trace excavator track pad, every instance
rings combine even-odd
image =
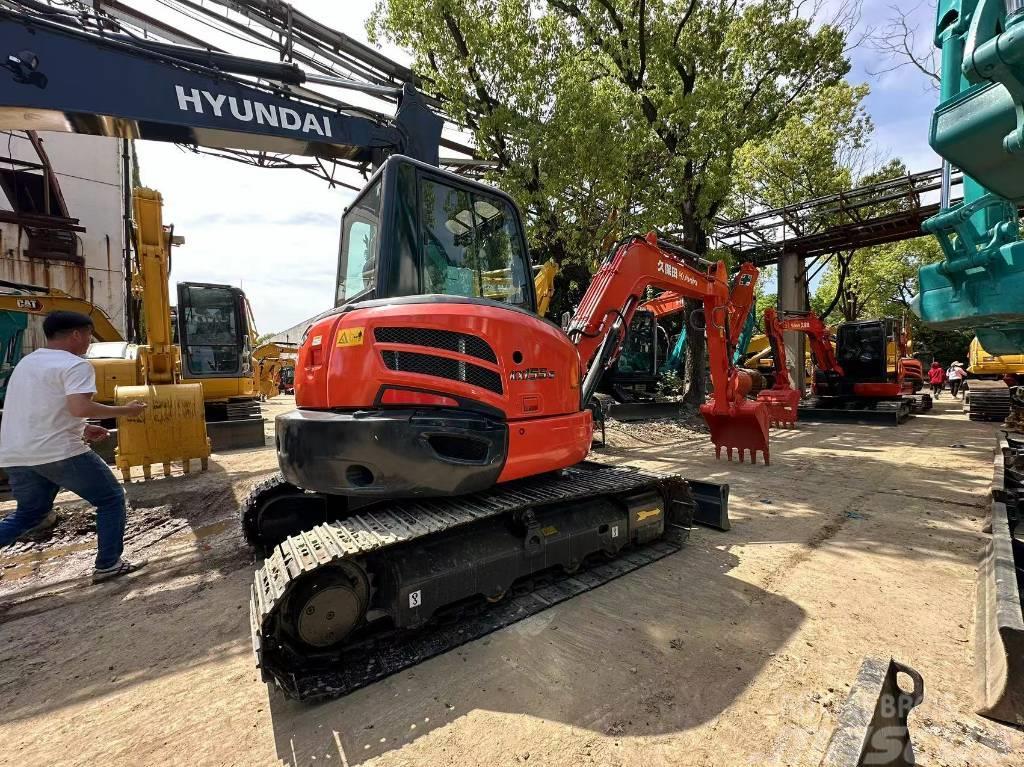
[[[524,618],[677,551],[688,536],[696,503],[683,478],[585,462],[560,472],[520,480],[464,497],[388,501],[290,537],[276,547],[255,576],[250,605],[254,653],[265,682],[277,685],[290,699],[309,700],[337,697]]]
[[[800,418],[809,422],[828,423],[851,423],[896,426],[901,424],[912,416],[912,405],[907,399],[885,400],[847,400],[828,398],[812,398],[800,407]]]

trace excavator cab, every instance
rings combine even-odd
[[[603,378],[600,387],[621,402],[637,399],[637,394],[654,395],[659,378],[661,365],[668,352],[668,340],[666,332],[659,324],[654,313],[639,307],[633,316],[619,357]]]
[[[456,176],[402,155],[393,155],[384,162],[343,215],[336,287],[335,306],[341,306],[367,300],[434,294],[495,300],[531,312],[536,312],[536,295],[525,234],[517,207],[508,196],[489,186]]]
[[[177,335],[181,350],[182,378],[187,379],[228,378],[252,378],[251,347],[247,306],[244,293],[240,289],[226,285],[184,282],[177,285],[178,298],[177,311]]]

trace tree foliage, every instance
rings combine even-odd
[[[452,117],[469,128],[483,154],[497,161],[494,177],[526,209],[532,249],[542,258],[553,257],[562,265],[562,300],[577,301],[603,248],[622,234],[653,229],[674,229],[692,249],[704,254],[713,220],[731,197],[738,149],[759,140],[811,109],[816,95],[840,83],[849,66],[844,54],[845,34],[838,26],[811,19],[800,0],[459,0],[379,0],[368,26],[373,39],[388,39],[413,52],[414,66]],[[703,345],[694,343],[688,351],[687,372],[692,400],[703,399]]]
[[[733,195],[727,208],[729,218],[737,218],[762,209],[774,209],[811,199],[848,190],[860,179],[870,161],[870,139],[873,127],[863,102],[868,93],[867,85],[854,86],[842,81],[803,98],[802,108],[775,132],[741,146],[736,154]],[[793,225],[799,235],[800,224],[794,221]]]

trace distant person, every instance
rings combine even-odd
[[[951,395],[956,398],[966,376],[966,372],[963,368],[963,363],[958,361],[954,361],[946,372],[946,376],[949,382]]]
[[[931,387],[931,392],[937,400],[944,387],[945,376],[945,372],[939,362],[933,361],[928,372],[928,377]]]
[[[25,356],[15,368],[9,380],[0,432],[0,466],[6,469],[17,509],[0,521],[0,548],[40,525],[52,514],[54,498],[61,489],[69,490],[95,506],[98,546],[92,580],[96,583],[125,575],[141,568],[146,561],[130,562],[122,557],[126,516],[125,493],[108,466],[88,445],[109,436],[107,429],[86,423],[86,419],[138,415],[147,406],[137,400],[123,406],[108,406],[94,402],[95,374],[92,365],[82,357],[89,348],[93,327],[89,317],[75,312],[57,311],[48,315],[42,323],[47,345]]]

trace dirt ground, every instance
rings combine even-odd
[[[313,707],[291,703],[259,682],[251,653],[247,600],[254,564],[236,526],[237,503],[249,487],[276,467],[272,448],[217,456],[209,473],[131,484],[128,550],[151,558],[148,569],[125,581],[95,586],[87,583],[95,534],[81,504],[60,498],[64,520],[50,540],[0,549],[0,763],[27,765],[526,765],[817,765],[864,655],[893,656],[922,672],[926,699],[910,718],[919,763],[931,767],[1024,764],[1024,733],[972,714],[974,577],[983,544],[995,425],[971,423],[946,397],[928,414],[897,428],[800,424],[798,429],[772,432],[772,466],[717,462],[706,436],[670,424],[646,434],[612,427],[602,458],[731,483],[731,532],[697,529],[683,551],[547,611],[339,700]]]

